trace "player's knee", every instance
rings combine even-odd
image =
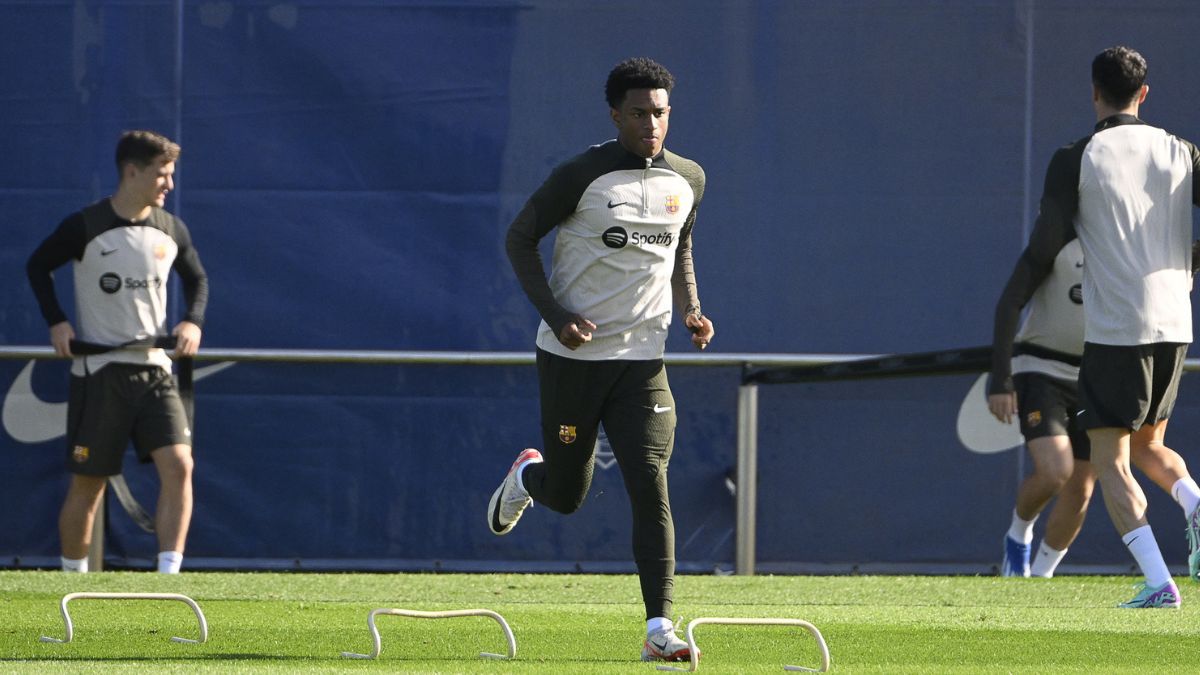
[[[189,452],[180,456],[178,462],[178,470],[181,475],[186,478],[190,478],[194,470],[194,460],[190,452]]]
[[[1072,470],[1071,465],[1061,464],[1057,464],[1046,467],[1043,473],[1045,478],[1053,487],[1056,492],[1063,489],[1066,485],[1070,478]]]
[[[560,514],[567,515],[574,513],[582,506],[585,498],[585,494],[557,494],[544,497],[536,502],[541,504]]]
[[[190,446],[176,445],[157,449],[151,454],[163,480],[169,480],[179,482],[190,480],[194,469],[194,460],[192,456]]]

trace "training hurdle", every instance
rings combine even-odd
[[[194,600],[185,595],[168,593],[123,593],[101,592],[79,592],[65,595],[60,602],[60,609],[65,625],[65,639],[60,639],[47,636],[41,636],[40,641],[44,642],[66,644],[71,642],[73,638],[73,623],[68,610],[68,602],[77,599],[125,599],[148,600],[174,600],[186,603],[194,612],[199,624],[200,636],[199,640],[171,636],[170,641],[181,643],[192,644],[205,643],[208,638],[208,626],[203,612]]]
[[[507,656],[481,651],[480,656],[485,658],[502,659],[513,659],[516,654],[516,641],[511,629],[503,617],[494,611],[483,609],[474,609],[439,611],[426,611],[380,608],[371,611],[368,615],[368,626],[370,630],[373,642],[373,654],[362,654],[351,652],[342,652],[342,657],[358,659],[377,659],[381,652],[381,638],[376,623],[376,616],[381,615],[394,615],[414,618],[433,619],[479,616],[487,617],[495,620],[503,630],[507,643],[508,651]]]
[[[795,625],[806,629],[817,641],[821,654],[821,667],[816,669],[799,666],[783,665],[784,671],[825,672],[829,670],[831,661],[827,645],[819,630],[812,624],[804,620],[785,618],[747,618],[703,617],[695,619],[688,623],[686,630],[686,636],[692,656],[690,668],[680,668],[671,666],[659,665],[657,670],[685,672],[693,672],[699,669],[700,652],[694,636],[695,627],[704,624],[751,625]]]

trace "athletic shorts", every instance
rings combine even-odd
[[[67,463],[69,472],[83,475],[106,476],[120,474],[125,449],[131,440],[141,462],[151,462],[150,453],[155,449],[176,444],[191,445],[191,433],[184,408],[172,375],[161,367],[115,363],[110,363],[87,376],[71,378],[68,411]]]
[[[589,454],[597,441],[598,428],[601,423],[612,446],[665,449],[668,457],[672,445],[676,423],[675,404],[662,360],[613,360],[587,361],[558,356],[539,349],[537,353],[544,452],[548,455],[560,452],[575,454],[580,446]]]
[[[1013,375],[1014,387],[1018,404],[1018,413],[1021,433],[1027,442],[1039,438],[1055,436],[1069,436],[1073,456],[1078,460],[1090,461],[1090,443],[1086,431],[1079,422],[1076,415],[1078,411],[1078,391],[1076,383],[1035,372],[1024,372]]]
[[[1079,416],[1084,429],[1109,428],[1122,428],[1136,431],[1146,424],[1154,424],[1169,418],[1174,406],[1188,345],[1180,343],[1159,343],[1129,346],[1119,346],[1085,343],[1079,382],[1081,411]]]

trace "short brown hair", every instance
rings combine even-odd
[[[161,158],[166,162],[172,162],[178,159],[181,152],[180,146],[164,136],[152,131],[144,130],[125,131],[120,137],[116,146],[115,159],[119,173],[125,164],[131,162],[140,167],[144,167]]]

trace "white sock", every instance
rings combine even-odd
[[[163,551],[158,554],[158,572],[166,574],[179,574],[183,556],[182,552],[173,551]]]
[[[1150,526],[1146,525],[1128,532],[1121,538],[1130,551],[1145,577],[1147,585],[1153,588],[1160,586],[1171,580],[1170,574]]]
[[[84,573],[88,573],[88,558],[86,557],[79,559],[72,559],[64,557],[61,557],[61,568],[63,572]]]
[[[1171,492],[1172,497],[1183,509],[1185,518],[1190,517],[1200,503],[1200,486],[1189,476],[1178,480],[1172,487]]]
[[[647,636],[657,633],[672,631],[673,629],[673,625],[670,619],[663,617],[657,617],[647,620]]]
[[[1035,558],[1032,563],[1031,568],[1031,576],[1036,577],[1050,578],[1053,577],[1055,570],[1067,553],[1067,549],[1059,551],[1049,546],[1043,541],[1040,545]]]
[[[1019,517],[1014,508],[1013,515],[1013,519],[1008,532],[1008,536],[1014,540],[1029,545],[1033,537],[1033,526],[1037,518],[1036,514],[1032,520],[1024,520]]]

